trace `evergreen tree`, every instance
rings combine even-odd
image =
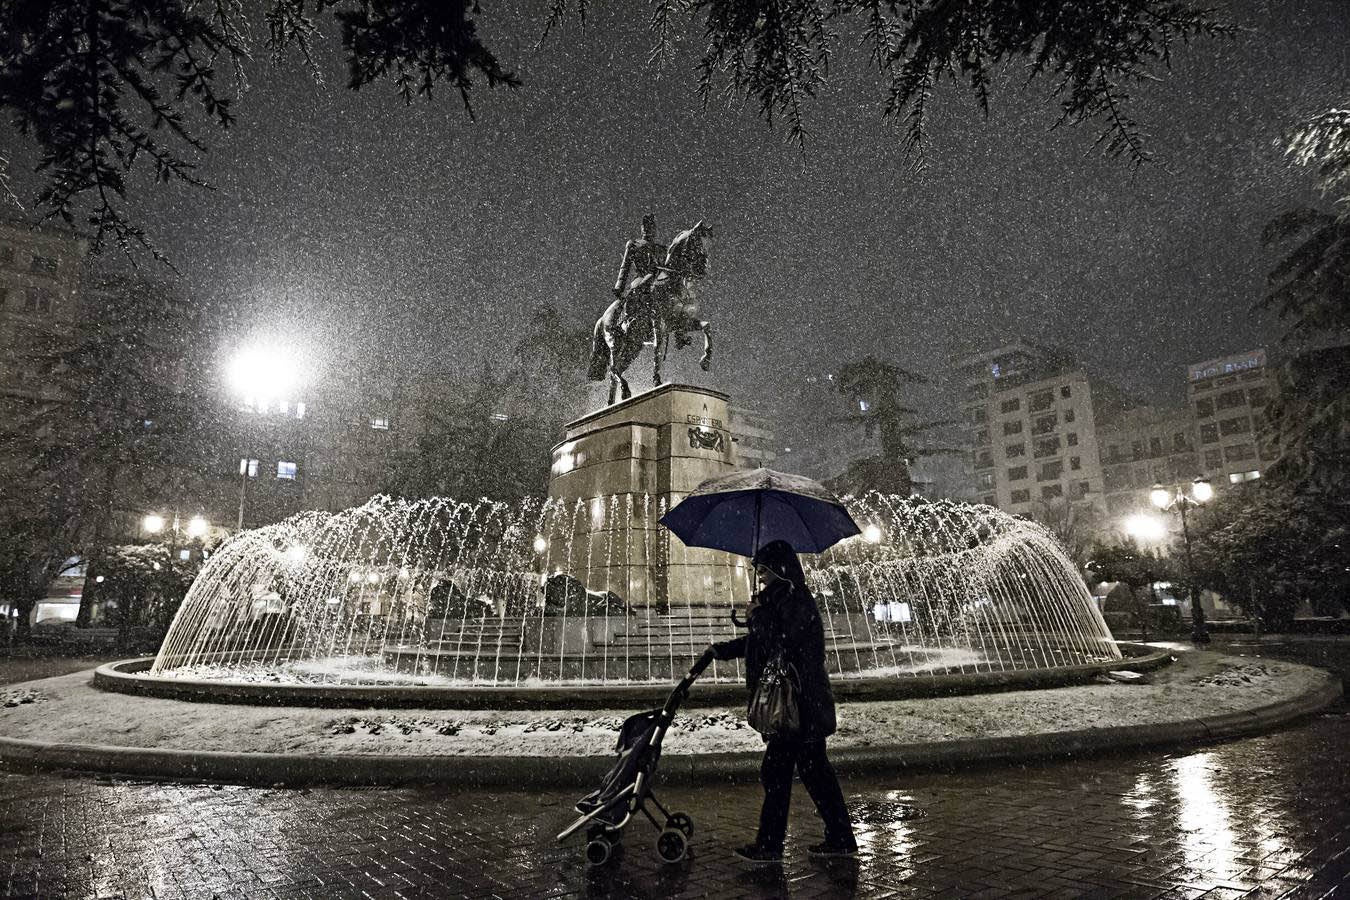
[[[987,114],[994,72],[1005,63],[1021,63],[1050,84],[1066,122],[1092,120],[1102,125],[1098,143],[1139,163],[1148,158],[1146,135],[1127,111],[1130,87],[1169,65],[1173,46],[1232,30],[1196,0],[785,0],[650,0],[654,55],[669,56],[682,30],[702,35],[696,87],[705,103],[721,93],[752,101],[769,124],[783,119],[792,138],[800,141],[807,131],[805,106],[826,80],[839,42],[860,39],[884,86],[881,113],[907,122],[907,145],[919,148],[937,83],[945,78],[965,86]],[[234,123],[234,93],[243,86],[255,14],[232,0],[13,0],[0,5],[0,104],[18,130],[36,141],[46,182],[37,201],[44,211],[73,223],[83,202],[90,208],[84,217],[100,246],[109,235],[123,245],[151,242],[127,213],[130,173],[147,164],[159,180],[202,184],[195,159],[208,148],[193,122],[228,128]],[[517,88],[522,83],[485,43],[477,27],[487,5],[479,0],[266,0],[261,9],[266,46],[275,60],[294,50],[313,64],[312,43],[323,33],[339,34],[353,90],[386,81],[406,104],[448,87],[472,114],[471,93],[476,86]],[[574,9],[584,18],[588,0],[551,0],[546,23],[511,23],[524,30],[555,27]]]
[[[1293,246],[1269,275],[1270,289],[1259,306],[1274,310],[1287,327],[1281,341],[1293,352],[1279,372],[1280,390],[1268,409],[1267,435],[1278,445],[1280,456],[1271,473],[1322,490],[1334,489],[1350,476],[1350,110],[1333,109],[1314,117],[1293,133],[1286,146],[1290,159],[1315,171],[1322,193],[1332,198],[1330,208],[1301,208],[1281,214],[1268,224],[1263,235],[1267,245]]]
[[[915,438],[951,423],[940,421],[919,421],[917,411],[905,404],[903,396],[908,386],[927,384],[926,377],[870,355],[862,359],[844,365],[835,376],[837,391],[848,399],[854,411],[839,421],[861,427],[866,439],[878,438],[879,453],[851,461],[846,472],[830,482],[831,489],[844,493],[858,494],[873,490],[907,496],[914,492],[910,469],[911,461],[917,457],[955,452],[954,449],[917,442]]]
[[[46,391],[40,396],[15,401],[0,430],[6,453],[0,497],[0,515],[29,524],[20,531],[34,559],[25,589],[35,596],[55,574],[52,564],[72,555],[83,556],[90,577],[81,605],[79,624],[87,624],[97,592],[94,586],[103,550],[119,536],[119,515],[159,505],[186,476],[207,472],[213,462],[211,424],[201,413],[209,407],[189,363],[202,336],[196,312],[169,287],[114,275],[85,286],[80,320],[71,332],[47,332],[26,351],[26,363],[42,373]]]

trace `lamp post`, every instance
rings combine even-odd
[[[231,386],[237,394],[243,414],[260,414],[267,409],[271,401],[285,399],[295,386],[298,376],[293,354],[277,346],[260,345],[242,350],[231,362],[228,373]],[[237,529],[242,530],[244,526],[248,481],[250,477],[250,423],[246,419],[241,438],[243,448]]]
[[[1192,614],[1192,641],[1197,644],[1207,644],[1210,640],[1197,586],[1187,519],[1187,507],[1192,506],[1199,507],[1213,498],[1213,489],[1209,481],[1201,476],[1192,482],[1190,496],[1180,489],[1175,491],[1156,483],[1150,494],[1152,504],[1161,510],[1178,512],[1181,520]]]
[[[204,536],[210,528],[209,522],[201,516],[194,516],[183,526],[180,522],[179,510],[174,508],[171,523],[166,523],[165,517],[155,513],[151,513],[144,516],[141,523],[142,530],[148,534],[158,534],[168,526],[169,554],[171,565],[176,556],[178,534],[183,533],[189,541],[197,540]]]

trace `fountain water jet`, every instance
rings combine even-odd
[[[657,591],[670,567],[687,564],[678,542],[654,541],[648,523],[664,512],[666,498],[628,493],[594,498],[538,500],[514,504],[436,499],[411,502],[382,497],[337,514],[311,512],[233,537],[210,558],[190,590],[148,674],[153,677],[296,684],[615,685],[676,680],[709,642],[732,636],[729,607],[748,599],[750,575],[743,560],[730,556],[698,566],[724,565],[728,595],[704,597],[702,605],[667,605]],[[1013,672],[1119,659],[1121,655],[1074,565],[1044,527],[986,506],[873,494],[845,501],[865,533],[804,562],[825,622],[829,665],[835,677],[911,677],[923,674]],[[739,664],[720,663],[707,674],[720,682],[741,679]]]

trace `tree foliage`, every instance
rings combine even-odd
[[[1198,582],[1218,592],[1272,631],[1286,629],[1304,601],[1323,614],[1338,613],[1350,595],[1350,496],[1343,491],[1336,495],[1300,491],[1293,486],[1265,480],[1225,492],[1196,515],[1192,531]]]
[[[861,427],[865,439],[878,438],[879,453],[852,461],[844,474],[831,482],[832,489],[845,493],[860,494],[873,490],[907,496],[914,491],[910,469],[911,459],[953,451],[918,441],[919,437],[949,423],[921,419],[917,410],[905,404],[904,395],[914,386],[929,383],[926,377],[870,355],[844,365],[835,376],[836,390],[848,400],[855,411],[839,421]]]
[[[167,629],[199,568],[196,563],[182,560],[171,554],[168,546],[160,543],[117,545],[102,555],[99,571],[106,578],[101,587],[100,597],[116,606],[116,623],[124,630],[137,627],[147,627],[157,632]]]
[[[1268,433],[1281,451],[1272,474],[1326,490],[1350,476],[1350,324],[1350,111],[1332,109],[1307,121],[1288,138],[1286,149],[1289,159],[1313,170],[1323,193],[1333,198],[1331,208],[1298,208],[1279,215],[1267,225],[1262,236],[1267,246],[1288,248],[1282,260],[1269,273],[1269,290],[1258,306],[1274,311],[1286,327],[1281,342],[1292,351],[1289,360],[1280,370],[1280,391],[1268,410]]]
[[[1169,66],[1174,45],[1230,32],[1210,7],[1188,0],[650,0],[653,55],[669,58],[683,32],[702,33],[695,84],[705,103],[718,96],[752,101],[766,121],[785,120],[790,138],[801,141],[807,132],[806,105],[829,76],[831,60],[840,44],[860,37],[883,84],[879,105],[883,114],[906,123],[906,145],[921,149],[928,107],[943,79],[965,86],[987,112],[995,73],[1002,66],[1021,61],[1030,79],[1048,80],[1065,122],[1100,122],[1099,144],[1138,163],[1149,158],[1146,135],[1127,110],[1131,87]],[[16,128],[36,142],[46,183],[37,200],[45,214],[88,223],[100,247],[106,238],[153,248],[147,233],[128,215],[130,174],[146,165],[158,180],[202,184],[196,160],[208,147],[195,126],[230,128],[252,46],[255,13],[238,0],[13,0],[0,6],[0,104]],[[261,8],[265,47],[275,60],[298,53],[318,76],[315,42],[326,32],[339,33],[353,90],[387,80],[404,103],[433,98],[439,86],[451,88],[472,115],[472,91],[479,85],[514,88],[522,82],[485,43],[477,27],[485,5],[478,0],[267,0]],[[551,0],[546,22],[514,23],[523,28],[553,28],[574,9],[585,19],[587,0]]]
[[[23,366],[42,373],[43,393],[13,402],[0,427],[0,440],[6,451],[0,487],[0,514],[27,523],[21,531],[38,566],[30,575],[27,591],[38,592],[55,574],[51,562],[80,554],[94,573],[104,548],[115,534],[118,510],[142,510],[192,471],[205,471],[211,464],[210,449],[218,444],[202,431],[211,424],[199,414],[208,404],[186,372],[192,338],[199,333],[191,308],[169,288],[133,279],[109,277],[90,284],[83,292],[82,320],[69,332],[39,332],[24,353]],[[95,590],[85,591],[80,622],[86,625]]]

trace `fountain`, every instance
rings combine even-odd
[[[515,504],[437,500],[410,502],[378,497],[360,507],[334,514],[308,513],[234,537],[211,557],[194,583],[148,674],[152,677],[276,683],[532,686],[628,684],[677,680],[707,644],[735,634],[727,610],[748,596],[749,576],[743,560],[727,556],[720,581],[732,589],[701,606],[658,602],[661,569],[688,565],[687,550],[654,545],[646,521],[664,511],[665,500],[631,494]],[[985,506],[875,495],[846,500],[864,534],[807,561],[808,578],[821,604],[831,673],[840,678],[902,678],[923,674],[1038,670],[1121,657],[1072,563],[1044,527]],[[642,580],[614,562],[636,542],[645,546]],[[712,680],[740,680],[742,673],[736,664],[717,663]],[[608,587],[618,572],[630,591],[622,595]]]

